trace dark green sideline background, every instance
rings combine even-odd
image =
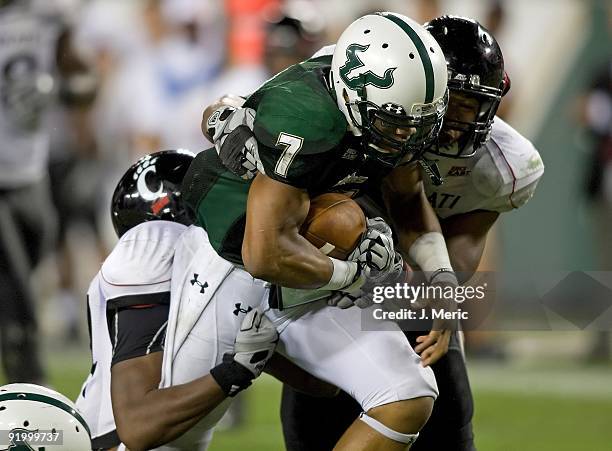
[[[592,148],[590,138],[573,116],[576,99],[588,86],[595,72],[604,64],[610,54],[611,44],[605,0],[592,0],[591,31],[583,47],[577,55],[562,84],[562,89],[557,93],[541,129],[533,142],[541,153],[545,164],[545,174],[534,197],[525,207],[504,216],[500,227],[501,247],[500,252],[504,270],[596,270],[598,266],[596,254],[598,243],[594,243],[592,209],[584,194],[588,165],[588,155]]]

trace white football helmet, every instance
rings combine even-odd
[[[63,395],[53,390],[33,384],[15,383],[0,387],[0,430],[8,436],[0,436],[0,449],[21,449],[25,450],[30,449],[36,450],[42,448],[65,451],[88,451],[92,450],[89,428],[85,421],[76,408],[73,402]]]
[[[338,105],[356,136],[362,135],[367,154],[389,165],[395,165],[409,152],[414,160],[419,157],[427,146],[435,140],[439,132],[448,101],[446,60],[440,46],[425,28],[413,20],[400,14],[382,12],[364,16],[356,20],[343,32],[338,41],[332,59],[330,81],[334,89]],[[398,140],[394,133],[398,129],[411,129],[411,135]]]

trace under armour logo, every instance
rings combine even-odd
[[[403,106],[391,103],[387,103],[382,106],[383,109],[396,115],[406,115],[406,112]]]
[[[232,385],[229,391],[228,395],[233,397],[235,395],[240,391],[241,391],[242,387],[241,387],[237,385]]]
[[[192,286],[197,284],[200,288],[200,293],[204,293],[206,288],[209,286],[207,282],[202,283],[198,280],[199,274],[195,274],[195,272],[193,278],[190,282]]]
[[[234,311],[233,312],[234,315],[238,316],[240,312],[245,314],[249,312],[253,309],[251,306],[247,306],[246,310],[241,307],[242,304],[240,303],[236,303],[235,306],[236,307]]]

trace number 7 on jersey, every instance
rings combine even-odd
[[[276,146],[281,146],[285,148],[275,166],[274,172],[281,176],[286,177],[290,166],[295,156],[303,146],[303,138],[283,132],[281,132],[278,137],[276,144]]]

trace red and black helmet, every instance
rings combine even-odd
[[[448,86],[450,93],[459,92],[477,100],[479,104],[476,120],[469,122],[463,122],[444,119],[444,127],[466,132],[460,142],[451,149],[445,149],[437,145],[428,151],[444,156],[459,158],[470,157],[487,140],[491,130],[492,123],[502,97],[509,90],[510,82],[504,70],[504,58],[499,45],[493,35],[478,22],[472,19],[456,16],[446,15],[437,18],[425,24],[425,28],[432,34],[444,52],[448,70]]]
[[[143,222],[154,220],[166,220],[189,225],[193,223],[193,218],[188,209],[182,201],[181,190],[183,178],[194,158],[191,152],[183,150],[166,150],[144,156],[128,169],[115,188],[111,203],[111,215],[114,228],[119,237],[131,228]]]

